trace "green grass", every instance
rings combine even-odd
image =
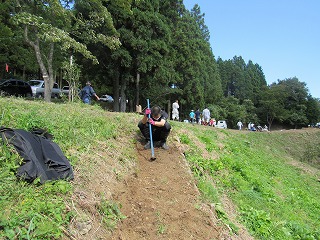
[[[60,239],[76,213],[70,209],[73,186],[71,182],[61,181],[53,181],[40,186],[38,179],[31,184],[16,180],[15,171],[22,159],[8,147],[1,145],[0,150],[0,239]],[[70,104],[60,104],[46,103],[42,101],[29,101],[13,98],[0,98],[0,126],[29,130],[33,128],[42,128],[54,135],[54,140],[60,147],[75,168],[78,164],[80,156],[90,155],[93,149],[98,147],[100,142],[106,142],[111,139],[125,136],[136,130],[134,126],[124,127],[130,115],[118,114],[109,117],[99,106],[86,106],[80,103]],[[96,206],[103,222],[112,229],[118,220],[123,217],[116,203],[110,203],[103,198]],[[120,160],[125,164],[127,159],[131,159],[130,152],[124,151]],[[109,146],[114,150],[120,146]],[[91,171],[87,169],[83,171]]]
[[[319,138],[320,130],[313,135],[302,133],[266,134],[262,133],[238,134],[227,133],[219,141],[217,137],[217,131],[208,131],[204,133],[193,131],[199,141],[204,143],[208,152],[217,150],[214,143],[220,141],[224,146],[223,150],[219,152],[219,159],[203,159],[196,151],[192,150],[186,155],[191,164],[194,173],[199,179],[198,186],[208,201],[219,204],[219,195],[225,193],[230,197],[238,208],[240,220],[257,239],[320,239],[320,185],[316,175],[309,174],[288,163],[293,159],[298,160],[305,154],[301,144],[311,143],[319,145]],[[213,179],[216,188],[209,188],[203,181],[209,177]],[[217,214],[225,218],[223,211],[218,207]]]

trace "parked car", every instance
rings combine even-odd
[[[107,102],[114,102],[114,100],[112,96],[108,95],[103,95],[100,97],[100,101]]]
[[[217,121],[217,122],[215,126],[217,128],[227,129],[227,124],[225,120],[221,120]]]
[[[69,86],[63,86],[62,91],[63,94],[68,95],[69,95]]]
[[[27,82],[31,85],[32,91],[32,93],[33,97],[42,98],[44,97],[44,92],[45,84],[44,80],[31,80]],[[61,90],[58,85],[57,83],[54,83],[52,90],[51,98],[59,98],[61,95]]]
[[[31,97],[32,95],[32,91],[31,87],[28,83],[21,80],[13,79],[2,79],[4,80],[0,80],[0,90],[1,94],[5,95],[20,96],[27,97]]]

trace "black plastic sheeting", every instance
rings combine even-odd
[[[23,163],[18,169],[16,174],[18,178],[26,181],[31,182],[38,178],[42,184],[49,180],[57,180],[59,179],[72,180],[74,177],[72,168],[67,158],[66,158],[58,145],[52,141],[53,136],[42,129],[36,129],[31,132],[21,129],[15,129],[0,127],[1,136],[5,144],[13,145],[16,150],[23,159]]]

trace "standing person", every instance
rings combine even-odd
[[[192,111],[189,113],[189,119],[190,123],[194,124],[195,116],[194,110],[190,110]]]
[[[92,87],[90,82],[88,81],[87,80],[86,86],[81,90],[81,94],[80,96],[82,101],[86,104],[90,104],[91,100],[92,95],[93,96],[96,97],[97,100],[101,100],[100,99],[96,94]]]
[[[243,123],[239,120],[237,123],[238,129],[241,130],[243,126]]]
[[[195,113],[196,122],[197,124],[201,124],[200,119],[200,117],[201,113],[199,109],[197,109]]]
[[[160,141],[160,145],[163,149],[168,150],[169,148],[167,144],[166,145],[167,138],[170,132],[171,128],[170,124],[167,121],[168,114],[166,112],[162,111],[160,107],[156,106],[155,106],[151,109],[147,108],[145,112],[144,116],[140,122],[139,122],[138,126],[142,134],[145,138],[147,141],[146,146],[145,144],[144,149],[150,149],[151,147],[150,136],[149,124],[153,125],[152,126],[152,138],[154,142],[156,141]],[[149,120],[148,117],[149,113],[150,115],[151,113],[150,118]]]
[[[172,105],[172,120],[175,120],[175,118],[178,122],[179,120],[179,110],[178,112],[179,107],[178,100],[176,100]]]
[[[204,125],[208,125],[208,124],[210,120],[210,112],[208,108],[206,107],[203,111],[202,116],[203,114]]]

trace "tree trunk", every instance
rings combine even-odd
[[[37,60],[39,64],[43,79],[44,79],[45,84],[44,95],[44,99],[46,102],[50,102],[51,100],[51,94],[50,81],[50,77],[48,72],[43,61],[40,50],[39,44],[39,40],[38,39],[34,45],[34,48]]]
[[[126,82],[127,82],[125,78],[123,76],[121,80],[120,92],[121,96],[120,99],[120,112],[125,112],[126,110],[126,106],[127,102],[125,90],[126,90]]]
[[[140,74],[141,73],[137,72],[136,85],[136,104],[138,107],[140,99],[139,98],[139,93],[140,95],[139,90],[140,78]]]
[[[113,107],[113,111],[114,111],[118,112],[119,110],[119,84],[120,86],[119,81],[119,73],[114,74],[116,75],[113,82],[113,92],[114,98]]]
[[[270,132],[271,130],[272,123],[274,119],[274,117],[269,116],[269,114],[267,114],[267,121],[269,129]]]
[[[54,83],[54,75],[52,63],[53,58],[54,44],[55,43],[51,43],[50,46],[50,50],[49,55],[47,60],[48,72],[48,82],[45,82],[45,87],[44,98],[46,102],[50,102],[51,100],[51,96],[52,90]]]
[[[36,38],[35,41],[33,41],[29,40],[28,35],[28,28],[26,25],[24,31],[24,36],[27,43],[34,49],[38,64],[39,64],[41,73],[45,83],[45,88],[44,97],[45,101],[50,102],[51,100],[51,93],[53,85],[53,78],[52,81],[52,87],[51,85],[50,76],[44,63],[41,54],[40,47],[39,38]],[[48,60],[48,64],[52,65],[50,66],[49,67],[49,71],[52,71],[52,67],[53,47],[53,42],[50,48],[50,51]],[[51,56],[51,60],[50,58]]]

